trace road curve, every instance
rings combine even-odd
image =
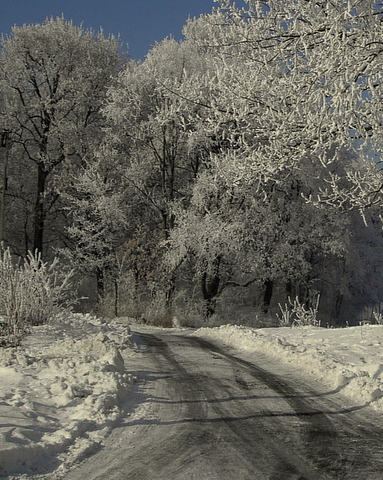
[[[105,446],[66,475],[64,480],[193,480],[270,480],[311,479],[383,480],[383,431],[381,419],[363,406],[350,405],[338,392],[331,392],[302,380],[293,367],[282,366],[264,356],[252,354],[252,359],[240,357],[200,338],[167,331],[141,328],[138,334],[139,355],[134,366],[137,381],[135,394],[127,410],[133,409],[114,430],[108,439]]]

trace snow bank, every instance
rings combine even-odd
[[[32,335],[28,336],[20,347],[0,349],[0,478],[11,478],[12,474],[32,474],[37,470],[58,470],[63,460],[59,455],[69,448],[71,461],[75,461],[86,455],[100,444],[121,414],[121,405],[131,388],[132,378],[125,371],[121,351],[132,345],[132,337],[129,327],[119,324],[110,324],[87,315],[74,315],[64,321],[33,328]]]
[[[231,347],[244,351],[262,352],[277,358],[282,362],[292,363],[308,373],[318,376],[332,388],[340,390],[346,395],[359,403],[368,404],[383,413],[383,326],[377,325],[364,325],[339,329],[325,329],[317,327],[290,328],[286,327],[279,328],[253,329],[248,327],[228,325],[215,328],[202,328],[196,331],[195,335],[214,340],[218,340]]]

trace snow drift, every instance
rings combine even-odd
[[[74,315],[64,321],[33,328],[33,334],[25,339],[21,347],[0,349],[0,478],[12,474],[32,473],[44,466],[51,468],[61,465],[60,454],[70,448],[72,461],[76,461],[97,447],[119,417],[122,405],[131,388],[132,378],[125,370],[121,351],[131,345],[132,337],[129,327],[118,324],[107,324],[103,321],[89,316]]]

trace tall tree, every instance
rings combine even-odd
[[[68,215],[70,219],[70,225],[67,230],[71,243],[63,252],[70,260],[76,271],[87,276],[92,276],[96,278],[97,290],[97,300],[102,302],[105,295],[107,277],[118,280],[118,248],[123,244],[127,221],[126,216],[126,209],[123,205],[124,201],[118,178],[113,171],[113,165],[105,163],[101,154],[98,159],[86,163],[71,179],[71,188],[67,188],[63,194],[67,202]]]
[[[263,295],[260,302],[253,300],[258,308],[267,311],[272,299],[274,286],[286,285],[290,295],[298,295],[302,301],[307,301],[311,289],[327,279],[326,270],[330,264],[345,257],[349,244],[348,219],[345,215],[341,216],[335,208],[317,208],[304,200],[302,194],[317,191],[322,182],[318,180],[319,176],[313,165],[306,164],[298,171],[270,181],[260,189],[256,183],[237,183],[233,186],[220,172],[212,168],[197,178],[193,190],[193,195],[189,208],[178,213],[175,227],[170,237],[167,261],[171,264],[185,262],[187,269],[185,280],[197,281],[201,288],[200,298],[203,302],[203,314],[207,319],[215,312],[217,301],[223,292],[233,288],[237,290],[253,286]],[[280,297],[278,301],[284,301],[284,297]]]
[[[157,252],[150,252],[152,259],[162,256],[164,245],[174,227],[175,218],[173,208],[177,201],[188,201],[191,185],[200,169],[204,153],[202,143],[198,141],[189,142],[191,132],[195,130],[196,102],[191,102],[180,93],[185,86],[190,84],[191,72],[203,70],[203,58],[198,56],[187,44],[179,43],[169,38],[154,46],[143,63],[129,63],[108,90],[107,100],[104,112],[110,124],[107,142],[121,157],[121,174],[136,201],[132,206],[133,210],[138,202],[142,205],[141,224],[152,222],[150,226],[153,235],[157,236]],[[166,304],[171,308],[175,278],[173,272],[164,280],[161,266],[157,265],[159,285],[164,295]],[[142,227],[136,231],[142,232]]]
[[[96,35],[91,31],[86,31],[61,18],[51,18],[40,24],[14,27],[10,36],[1,38],[1,84],[5,98],[5,108],[2,122],[10,132],[13,145],[10,162],[16,171],[23,163],[23,169],[27,169],[29,179],[24,175],[12,179],[13,190],[11,194],[15,197],[23,197],[23,190],[27,189],[29,198],[33,192],[33,221],[26,218],[19,221],[32,224],[32,240],[30,246],[29,231],[25,236],[27,243],[24,247],[42,252],[47,218],[57,204],[59,198],[55,184],[66,179],[62,174],[81,162],[84,157],[101,139],[101,118],[99,110],[105,94],[105,90],[120,61],[119,44],[113,37],[105,38],[102,32]]]

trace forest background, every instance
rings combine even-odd
[[[266,1],[248,0],[244,9],[224,0],[210,14],[186,21],[181,42],[168,37],[154,46],[141,63],[128,59],[115,38],[78,27],[62,18],[50,18],[45,23],[13,28],[11,36],[2,37],[0,57],[0,104],[1,160],[0,223],[4,249],[16,260],[35,257],[74,272],[81,301],[77,308],[107,316],[132,316],[155,324],[172,325],[176,319],[183,324],[245,323],[254,326],[274,325],[285,308],[298,306],[317,313],[324,327],[381,318],[383,275],[382,197],[383,179],[381,167],[382,133],[382,3],[370,0],[329,1],[281,0]]]

